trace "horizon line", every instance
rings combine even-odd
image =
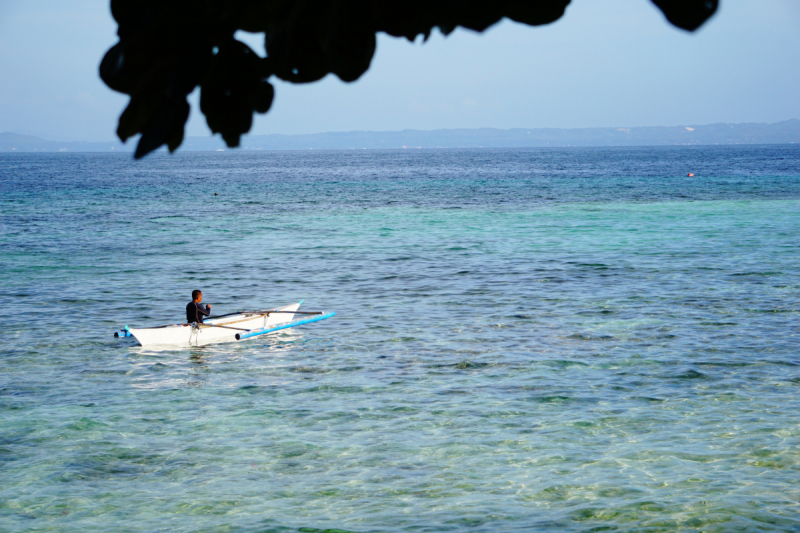
[[[788,122],[800,121],[800,118],[790,118],[773,122],[717,122],[701,124],[695,123],[685,123],[670,125],[631,126],[620,126],[562,127],[520,127],[502,128],[489,126],[473,127],[459,127],[428,129],[420,129],[410,128],[391,130],[371,130],[367,129],[353,130],[335,130],[307,133],[246,133],[241,137],[285,136],[290,137],[335,134],[366,133],[373,134],[416,132],[428,133],[450,131],[480,131],[484,130],[499,131],[565,131],[588,130],[614,130],[618,131],[639,129],[658,128],[704,127],[722,125],[765,125],[770,126]],[[13,131],[1,131],[0,135],[17,135],[31,137],[41,141],[61,143],[90,143],[94,144],[107,143],[118,143],[125,144],[117,138],[109,140],[52,140],[48,135],[41,132],[25,132],[28,130],[15,130]],[[186,135],[185,139],[198,139],[217,138],[217,134],[208,131],[208,135]]]

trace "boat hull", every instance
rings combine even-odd
[[[143,346],[158,345],[163,346],[199,346],[223,342],[237,342],[236,334],[246,334],[253,331],[264,330],[291,322],[295,316],[293,312],[299,308],[300,303],[295,303],[272,310],[284,312],[267,314],[266,312],[241,313],[207,320],[199,327],[189,325],[179,324],[150,328],[128,328],[129,333]]]

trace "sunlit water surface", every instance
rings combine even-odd
[[[800,527],[800,357],[797,350],[800,309],[800,147],[783,147],[278,153],[183,153],[132,162],[127,155],[1,155],[0,165],[0,531],[312,531],[333,528],[355,531],[797,531]],[[218,313],[280,305],[303,299],[305,310],[337,311],[336,318],[273,336],[207,347],[156,352],[111,335],[123,325],[144,326],[180,321],[191,290],[199,287]]]

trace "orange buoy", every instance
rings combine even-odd
[[[694,174],[692,173],[688,173],[687,177],[694,177]]]

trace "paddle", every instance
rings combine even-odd
[[[298,314],[313,315],[321,315],[325,313],[321,312],[309,312],[291,311],[271,310],[269,311],[254,311],[257,313],[263,313],[267,314],[278,313]]]
[[[217,315],[208,317],[205,319],[215,319],[240,314],[261,314],[284,313],[299,314],[314,315],[318,315],[325,314],[322,312],[311,312],[289,311],[264,310],[262,311],[238,311],[222,315]]]
[[[234,315],[245,313],[246,312],[239,311],[235,311],[237,312],[233,312],[221,315],[218,315],[206,317],[206,319],[213,319],[231,316]]]
[[[204,324],[198,324],[199,327],[215,327],[219,328],[230,329],[240,331],[250,332],[252,330],[248,329],[238,328],[226,326],[212,324],[208,324],[202,323]]]
[[[255,311],[251,313],[263,313],[267,315],[274,313],[288,313],[293,314],[316,315],[321,315],[325,313],[321,312],[307,312],[291,311],[272,310],[268,311]],[[197,324],[201,327],[213,327],[236,330],[239,331],[250,332],[250,329],[236,328],[234,327],[202,323],[204,324]],[[249,312],[239,312],[237,313],[231,313],[234,314],[243,314]],[[230,316],[228,315],[219,315],[222,316]]]

